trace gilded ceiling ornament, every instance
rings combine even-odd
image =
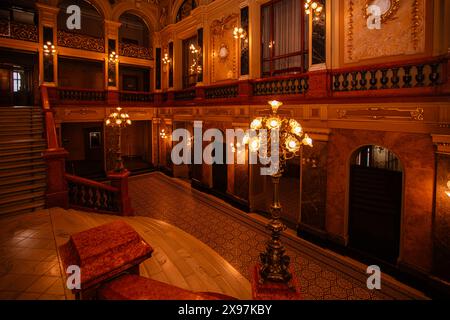
[[[367,10],[370,5],[375,5],[379,7],[381,11],[381,23],[384,23],[394,18],[394,17],[398,10],[400,6],[400,0],[366,0],[365,2],[365,6],[363,7],[365,20],[369,17]]]

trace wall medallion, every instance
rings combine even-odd
[[[366,0],[365,2],[365,6],[363,7],[365,20],[366,19],[370,16],[367,14],[367,10],[370,5],[375,5],[379,7],[380,7],[381,13],[381,23],[384,23],[392,19],[393,19],[399,8],[400,4],[400,0]]]

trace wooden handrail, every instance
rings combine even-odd
[[[57,91],[76,91],[93,92],[105,92],[108,90],[100,89],[94,89],[86,88],[68,87],[57,87]]]
[[[397,67],[402,67],[413,66],[422,64],[441,63],[445,62],[450,60],[450,55],[445,55],[437,56],[424,59],[425,58],[419,59],[413,59],[386,63],[382,63],[370,65],[363,65],[334,69],[328,70],[333,74],[347,72],[367,70],[366,71],[377,69],[387,69]]]
[[[294,73],[296,74],[282,75],[284,76],[268,77],[255,79],[251,79],[250,82],[253,83],[263,82],[274,81],[286,80],[298,78],[308,78],[308,73]]]
[[[133,94],[140,95],[138,94],[147,95],[153,95],[154,93],[155,92],[141,91],[134,91],[120,90],[119,93],[124,94]]]
[[[56,127],[52,110],[51,111],[48,95],[48,90],[46,86],[41,86],[41,96],[43,111],[45,114],[45,121],[46,131],[47,145],[48,149],[58,149],[59,147],[58,140],[56,132]]]
[[[81,184],[100,189],[103,189],[111,192],[118,193],[119,189],[106,184],[84,178],[77,176],[71,175],[66,173],[65,176],[67,180],[77,184]]]

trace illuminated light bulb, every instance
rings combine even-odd
[[[273,112],[276,113],[279,108],[280,107],[284,104],[283,103],[279,101],[275,100],[273,100],[268,102],[271,107]]]
[[[119,115],[122,117],[120,118],[126,118],[126,115],[124,114]]]
[[[245,145],[249,143],[249,135],[247,134],[245,134],[242,140],[242,143]]]
[[[122,120],[121,119],[117,119],[116,122],[117,125],[121,125],[122,124]]]
[[[281,120],[279,118],[273,117],[268,119],[267,118],[266,125],[269,129],[276,129],[280,127],[281,125]]]
[[[129,120],[126,120],[126,122],[128,125],[132,125],[130,124],[132,123],[131,120],[127,119]]]
[[[307,145],[311,147],[313,146],[312,142],[313,143],[312,139],[307,135],[309,134],[305,134],[304,139],[303,137],[302,143],[305,145]]]
[[[249,147],[252,152],[257,152],[260,147],[260,143],[259,138],[256,137],[252,139],[249,145]]]
[[[112,115],[115,119],[118,115],[118,113],[113,113]]]
[[[105,121],[106,125],[110,125],[111,123],[110,119],[108,119]]]
[[[251,128],[252,129],[257,130],[261,128],[262,126],[262,119],[260,118],[255,118],[252,122],[250,126]]]
[[[295,135],[300,135],[302,132],[302,128],[301,126],[296,120],[292,119],[289,122],[289,124],[291,128],[292,133],[297,134]]]
[[[314,11],[318,6],[319,5],[315,2],[314,1],[311,5],[311,7]]]
[[[286,140],[286,145],[287,149],[291,152],[295,152],[299,150],[300,146],[298,140],[291,136],[289,136]]]

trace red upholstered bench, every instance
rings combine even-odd
[[[236,300],[235,298],[217,293],[210,293],[204,292],[198,293],[180,288],[151,279],[135,275],[123,275],[101,286],[97,291],[97,298],[101,300]]]

